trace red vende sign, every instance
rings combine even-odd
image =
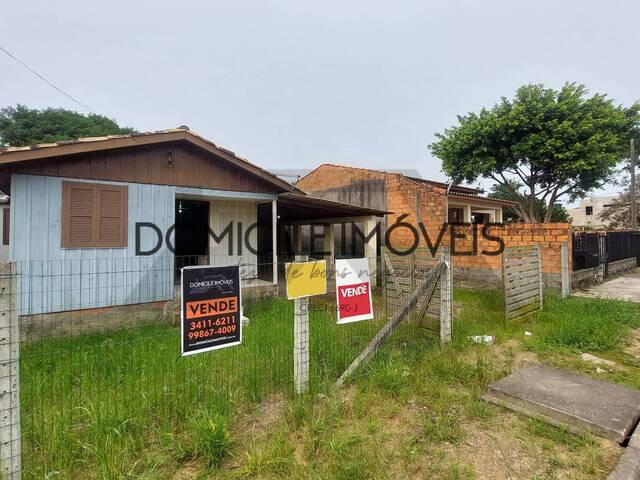
[[[337,311],[337,323],[348,323],[357,321],[373,319],[371,288],[370,284],[368,259],[364,258],[359,258],[355,259],[336,259],[336,289]]]
[[[370,290],[368,281],[362,283],[347,285],[338,287],[339,315],[341,319],[361,315],[371,314]]]

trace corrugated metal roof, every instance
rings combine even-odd
[[[377,216],[381,217],[391,212],[353,205],[320,198],[304,194],[286,192],[278,195],[278,202],[284,202],[297,207],[303,208],[307,207],[331,210],[333,216]]]

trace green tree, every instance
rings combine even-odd
[[[512,179],[508,179],[508,185],[494,183],[488,196],[491,198],[514,201],[519,203],[526,202],[526,196],[522,191],[524,186],[519,182]],[[565,207],[559,203],[554,204],[552,213],[550,219],[551,222],[570,222],[571,218]],[[505,222],[524,221],[524,219],[518,212],[519,208],[515,207],[507,206],[503,215]],[[544,201],[537,199],[535,207],[536,217],[545,218],[548,206]]]
[[[597,94],[590,97],[585,86],[567,83],[558,91],[539,85],[525,85],[519,88],[512,100],[503,97],[493,108],[458,117],[459,124],[436,135],[438,140],[430,145],[431,152],[443,161],[443,170],[456,182],[473,182],[480,178],[491,179],[506,189],[511,190],[510,180],[515,179],[523,188],[522,192],[511,191],[518,204],[514,207],[518,215],[527,222],[550,221],[555,210],[554,206],[563,196],[572,199],[581,198],[607,181],[622,158],[631,130],[638,122],[639,104],[626,108],[615,104],[604,95]],[[547,206],[544,210],[536,206],[541,201]]]
[[[85,115],[70,110],[49,108],[45,109],[31,109],[19,104],[15,107],[7,107],[0,110],[0,145],[11,146],[22,146],[40,143],[47,143],[84,137],[132,133],[133,129],[120,127],[115,121],[104,116],[95,114]]]

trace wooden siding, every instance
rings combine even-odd
[[[519,318],[542,309],[543,297],[541,258],[538,245],[506,247],[503,253],[503,273],[506,319],[511,320]]]
[[[189,144],[172,142],[147,146],[133,147],[58,157],[12,164],[2,167],[2,171],[12,173],[135,183],[179,186],[243,192],[270,193],[278,193],[277,188],[255,175],[245,172],[210,153],[201,150]]]
[[[135,222],[153,222],[165,233],[174,222],[175,212],[175,187],[158,185],[128,184],[128,239],[126,248],[61,248],[62,230],[62,178],[24,175],[13,175],[10,241],[10,258],[16,262],[19,275],[19,311],[21,315],[151,302],[171,299],[173,294],[173,256],[163,243],[162,249],[150,256],[135,256]],[[149,228],[141,230],[141,250],[150,250],[157,242],[155,234]]]

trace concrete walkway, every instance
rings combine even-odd
[[[482,397],[484,400],[501,405],[529,416],[540,417],[554,425],[564,425],[571,431],[579,433],[586,430],[622,444],[627,440],[640,418],[640,390],[633,389],[620,385],[597,380],[587,376],[539,364],[532,364],[513,372],[500,380],[489,385],[488,390]]]
[[[585,290],[574,291],[572,294],[576,296],[580,296],[596,298],[603,298],[623,300],[640,303],[640,267],[619,277],[589,288]]]

